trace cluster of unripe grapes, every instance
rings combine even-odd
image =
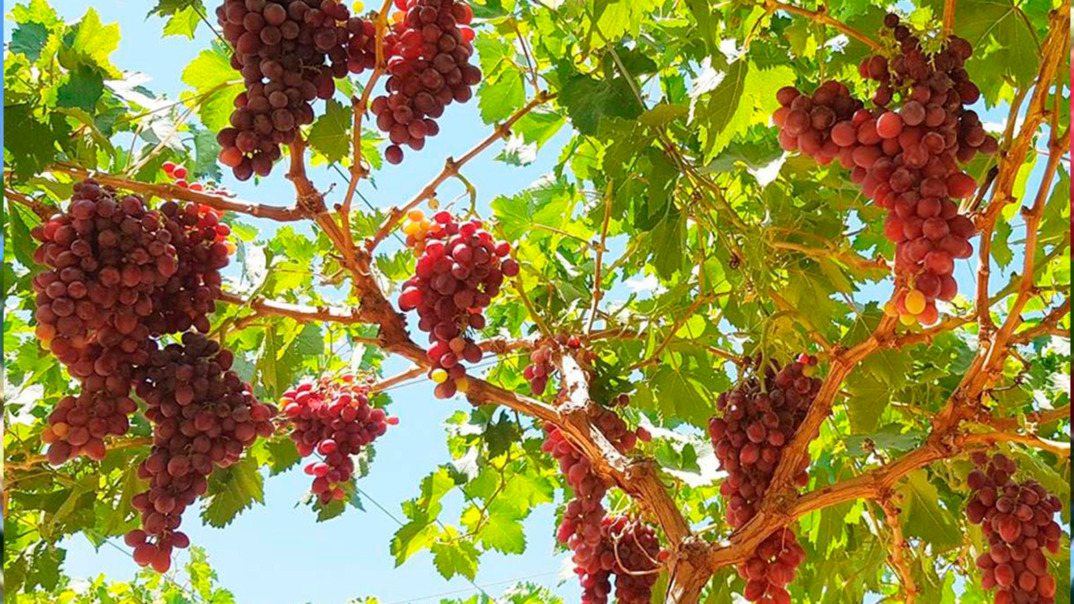
[[[605,604],[611,591],[611,576],[617,575],[616,592],[620,602],[648,602],[655,577],[656,560],[662,557],[655,533],[639,521],[626,517],[614,519],[606,517],[603,500],[609,486],[593,469],[589,460],[582,456],[554,424],[545,424],[546,437],[542,450],[556,458],[561,470],[573,492],[573,499],[566,504],[557,533],[558,541],[573,551],[572,559],[583,591],[582,602],[586,604]],[[591,421],[620,453],[625,453],[634,447],[638,440],[649,440],[648,432],[640,428],[635,432],[612,410],[592,405],[589,411]]]
[[[874,203],[889,211],[884,230],[887,237],[896,244],[897,291],[886,311],[907,325],[935,323],[939,317],[936,300],[951,301],[957,294],[953,261],[971,256],[975,225],[960,209],[958,201],[972,197],[978,187],[974,179],[959,168],[980,153],[993,154],[999,149],[996,139],[986,133],[977,113],[964,107],[979,100],[980,92],[970,80],[963,66],[973,52],[966,41],[952,36],[942,50],[931,55],[896,15],[890,14],[884,19],[888,34],[894,39],[901,53],[891,59],[878,55],[865,59],[858,69],[864,78],[880,83],[872,99],[875,109],[866,109],[861,101],[852,98],[846,86],[834,81],[825,82],[810,96],[788,86],[776,94],[781,105],[772,118],[780,128],[780,144],[788,151],[800,150],[824,166],[838,159]]]
[[[797,567],[805,560],[805,551],[799,543],[793,529],[783,527],[764,540],[751,558],[737,567],[738,573],[747,582],[743,596],[748,600],[765,604],[790,604],[791,598],[785,587],[793,580]]]
[[[505,277],[516,276],[519,271],[519,264],[510,257],[511,244],[496,240],[479,219],[458,223],[451,214],[445,211],[438,212],[430,222],[422,212],[415,210],[408,215],[410,223],[403,227],[417,257],[415,275],[404,284],[398,304],[403,311],[417,311],[420,318],[418,326],[421,331],[429,333],[430,346],[426,354],[432,365],[428,376],[437,384],[434,395],[441,399],[449,398],[468,387],[464,363],[478,363],[484,354],[472,337],[472,330],[485,328],[486,322],[483,311],[499,293]]]
[[[132,497],[132,505],[140,513],[141,527],[128,533],[124,541],[134,549],[134,559],[140,566],[151,566],[160,573],[170,568],[172,549],[186,547],[190,541],[179,529],[184,511],[206,492],[209,476],[216,467],[226,467],[238,461],[242,454],[257,438],[270,436],[274,430],[272,420],[277,410],[254,399],[250,387],[232,369],[234,354],[201,334],[189,332],[182,336],[181,344],[171,344],[150,354],[148,362],[136,370],[137,394],[147,403],[146,416],[153,426],[153,445],[150,455],[138,467],[138,477],[148,482],[148,489]]]
[[[524,378],[529,382],[532,392],[539,396],[545,393],[550,377],[555,373],[556,368],[552,361],[552,356],[556,348],[561,347],[577,350],[581,348],[581,339],[574,335],[559,334],[551,340],[540,342],[530,355],[530,363],[523,371]]]
[[[977,468],[968,476],[968,484],[973,491],[967,507],[967,516],[972,523],[981,525],[990,549],[976,560],[982,575],[982,588],[996,591],[995,604],[1053,604],[1058,583],[1048,572],[1048,563],[1043,550],[1056,554],[1061,547],[1062,529],[1053,517],[1062,509],[1062,502],[1036,481],[1017,482],[1013,478],[1017,468],[1013,460],[1001,454],[990,459],[985,453],[976,453],[973,458]]]
[[[472,44],[474,32],[469,26],[473,19],[473,11],[464,0],[395,0],[395,6],[401,12],[385,37],[385,53],[389,57],[387,67],[389,78],[386,84],[387,94],[374,99],[371,106],[379,129],[388,134],[391,144],[386,150],[385,157],[392,165],[401,163],[404,156],[403,145],[419,152],[424,147],[426,138],[437,135],[440,129],[436,121],[452,102],[465,103],[473,97],[472,88],[482,80],[482,72],[469,61],[474,53]]]
[[[319,456],[320,460],[309,463],[305,468],[306,474],[313,476],[312,491],[322,505],[346,498],[345,486],[352,480],[355,467],[352,457],[387,431],[388,426],[398,424],[397,418],[387,416],[383,409],[372,407],[369,400],[370,384],[351,375],[345,375],[338,378],[323,378],[315,383],[304,383],[285,393],[281,400],[283,413],[291,425],[290,436],[302,457]]]
[[[729,473],[721,485],[720,492],[726,503],[727,522],[735,529],[742,527],[754,517],[781,460],[784,447],[793,439],[821,386],[821,381],[815,377],[817,358],[803,354],[795,362],[779,370],[767,365],[758,368],[763,374],[763,381],[756,376],[748,378],[732,391],[720,395],[716,406],[723,416],[710,419],[709,432],[720,467]],[[772,576],[764,574],[765,579],[755,579],[759,572],[754,562],[752,569],[743,566],[739,571],[750,570],[744,576],[749,582],[745,595],[750,601],[789,602],[789,595],[784,587],[793,579],[794,563],[786,573],[787,564],[778,563],[773,556],[759,549],[755,558],[772,570]],[[806,467],[798,468],[796,483],[801,486],[807,482]],[[780,534],[779,541],[795,541],[794,534],[789,530]]]
[[[224,36],[232,48],[231,66],[242,74],[246,90],[237,96],[229,127],[219,133],[220,161],[231,168],[239,180],[249,179],[254,173],[266,177],[281,154],[280,145],[292,143],[300,126],[314,122],[313,100],[330,98],[335,92],[334,78],[344,78],[349,71],[358,73],[375,63],[369,56],[372,22],[351,15],[347,6],[335,0],[226,0],[215,11]]]

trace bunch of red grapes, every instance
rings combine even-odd
[[[655,561],[662,556],[656,539],[650,528],[635,520],[625,518],[607,519],[603,499],[609,487],[593,470],[591,463],[575,449],[557,426],[545,424],[546,437],[542,450],[559,460],[560,469],[574,493],[573,499],[567,503],[557,533],[557,540],[573,551],[573,561],[583,589],[582,602],[586,604],[604,604],[611,592],[611,575],[617,575],[617,593],[621,602],[647,602],[655,576]],[[591,423],[597,427],[618,451],[625,453],[634,447],[639,439],[648,440],[648,432],[630,431],[626,423],[612,410],[593,405],[589,411]]]
[[[190,172],[186,167],[167,160],[162,165],[162,170],[175,186],[197,192],[203,192],[207,194],[228,197],[235,197],[234,193],[211,182],[195,181],[191,183],[188,179]]]
[[[114,373],[119,360],[137,362],[143,355],[149,334],[143,323],[153,310],[152,294],[179,270],[177,253],[160,212],[149,210],[139,196],[130,195],[120,198],[115,190],[88,179],[76,184],[68,209],[51,217],[31,233],[40,243],[34,254],[35,260],[49,269],[35,275],[37,335],[59,360],[69,367],[76,378],[85,379],[93,375],[108,377]],[[104,354],[88,359],[84,353],[95,345],[106,347]]]
[[[800,150],[824,166],[835,160],[851,171],[853,180],[861,185],[866,196],[889,211],[884,234],[896,244],[897,290],[887,312],[900,318],[904,324],[933,324],[939,319],[936,300],[951,301],[957,294],[953,260],[971,257],[973,248],[969,241],[977,232],[971,219],[962,213],[957,200],[972,198],[978,186],[974,179],[959,168],[980,153],[993,154],[999,149],[996,139],[986,133],[977,113],[965,107],[978,101],[980,93],[963,67],[973,51],[967,41],[952,36],[941,51],[930,54],[896,15],[889,14],[884,21],[889,34],[897,43],[900,54],[890,59],[877,55],[862,61],[859,70],[863,77],[880,83],[872,100],[876,108],[867,110],[862,102],[852,98],[845,84],[830,81],[822,84],[811,97],[789,86],[777,92],[781,106],[772,117],[780,129],[780,144],[788,151]]]
[[[281,401],[283,412],[291,424],[291,436],[301,456],[308,457],[316,453],[322,458],[307,465],[304,471],[313,477],[312,491],[322,505],[347,497],[344,486],[352,480],[355,467],[351,456],[359,454],[364,448],[386,432],[389,425],[397,425],[398,418],[388,418],[384,410],[372,407],[369,400],[369,383],[356,380],[351,374],[336,379],[323,377],[318,383],[304,383],[284,394]]]
[[[137,410],[137,405],[129,396],[113,394],[107,391],[85,389],[79,394],[62,398],[48,418],[48,425],[42,433],[42,441],[49,446],[47,456],[50,463],[58,465],[76,456],[83,455],[94,460],[102,460],[106,452],[104,437],[109,436],[121,436],[127,433],[129,426],[129,416]]]
[[[790,604],[791,598],[785,587],[793,580],[797,567],[805,560],[805,551],[798,542],[794,531],[788,528],[783,528],[769,536],[757,549],[753,557],[738,566],[739,575],[748,582],[743,593],[747,600],[769,604]]]
[[[710,419],[709,432],[720,465],[729,474],[721,485],[720,492],[726,503],[728,523],[734,528],[741,528],[754,517],[780,462],[783,449],[797,432],[821,386],[821,381],[813,376],[817,365],[817,358],[803,354],[793,363],[781,369],[765,366],[763,382],[756,377],[749,378],[732,391],[720,395],[716,406],[724,415]],[[774,570],[765,582],[755,578],[758,569],[741,566],[740,573],[755,585],[746,589],[745,597],[753,602],[768,597],[775,602],[790,601],[785,586],[792,580],[795,563],[787,574],[782,563],[776,568],[775,557],[759,549],[755,558]],[[803,486],[808,479],[804,467],[800,469],[796,481]],[[789,529],[778,537],[780,542],[796,540]]]
[[[220,213],[208,207],[193,203],[180,203],[169,201],[161,205],[160,211],[166,218],[166,229],[170,235],[171,243],[178,253],[178,267],[166,282],[154,291],[153,300],[154,312],[148,321],[150,328],[154,335],[185,332],[193,327],[204,334],[210,330],[209,316],[215,311],[215,303],[221,294],[222,279],[220,271],[229,264],[229,257],[235,248],[226,240],[231,232],[230,227],[220,222]]]
[[[103,456],[103,438],[108,435],[120,435],[126,432],[132,367],[147,359],[151,333],[145,322],[154,311],[153,294],[178,271],[179,261],[161,213],[147,209],[142,199],[132,195],[120,197],[115,190],[88,179],[76,184],[68,209],[53,216],[31,233],[40,243],[33,257],[47,269],[34,276],[36,336],[83,386],[83,396],[65,398],[53,412],[42,438],[49,444],[48,459],[57,465],[82,453],[96,460]]]
[[[550,378],[555,372],[556,368],[552,361],[552,355],[557,347],[565,347],[572,350],[579,350],[582,344],[580,337],[573,335],[569,336],[561,333],[551,340],[540,342],[530,355],[530,363],[523,371],[524,377],[529,383],[534,394],[540,396],[545,392]]]
[[[1053,517],[1062,509],[1062,502],[1036,481],[1016,482],[1013,477],[1017,467],[1011,459],[1001,454],[989,459],[985,453],[973,455],[977,468],[967,477],[972,492],[966,514],[972,523],[980,524],[989,544],[989,551],[977,558],[977,566],[982,570],[982,588],[996,591],[995,604],[1053,604],[1058,583],[1048,572],[1048,563],[1044,553],[1045,549],[1054,554],[1060,550],[1062,529]]]
[[[404,156],[403,145],[419,152],[424,147],[426,138],[437,135],[440,130],[436,120],[452,102],[465,103],[473,97],[472,88],[482,80],[482,72],[469,61],[474,53],[472,44],[474,32],[469,26],[473,19],[473,11],[464,0],[395,0],[395,6],[404,14],[385,36],[385,51],[390,57],[387,66],[389,77],[386,86],[388,94],[374,99],[371,106],[379,129],[388,134],[391,144],[384,155],[391,164],[400,164]]]
[[[48,459],[56,465],[82,454],[99,461],[105,453],[104,437],[126,434],[129,416],[136,408],[129,396],[135,369],[148,361],[153,337],[187,330],[192,326],[208,331],[208,316],[220,294],[220,269],[228,263],[229,249],[224,240],[230,232],[213,211],[195,204],[164,203],[159,210],[150,210],[138,195],[121,196],[112,188],[89,179],[76,183],[69,207],[32,232],[40,243],[34,258],[48,269],[35,276],[37,336],[82,385],[82,395],[64,398],[52,412],[42,438],[49,446]]]
[[[138,468],[139,478],[148,481],[148,490],[134,496],[131,503],[141,514],[141,528],[126,534],[126,543],[134,548],[134,559],[141,566],[151,566],[159,572],[166,572],[170,565],[173,548],[183,548],[190,543],[186,535],[178,531],[184,510],[206,492],[208,477],[215,467],[226,467],[236,462],[258,436],[267,437],[273,433],[274,407],[257,402],[250,389],[232,369],[234,354],[201,334],[185,333],[180,344],[172,344],[153,352],[145,366],[137,370],[137,393],[147,404],[146,416],[153,425],[153,447],[150,455]]]
[[[652,600],[652,590],[658,578],[658,572],[662,561],[666,558],[666,554],[661,548],[656,532],[649,526],[636,517],[624,516],[606,517],[602,524],[605,545],[605,549],[611,549],[614,565],[611,571],[616,577],[615,593],[618,604],[649,604]]]
[[[478,363],[484,354],[471,336],[471,329],[484,329],[486,322],[483,311],[499,293],[505,277],[516,276],[519,271],[519,264],[509,257],[511,246],[507,241],[497,241],[479,219],[458,223],[450,213],[441,210],[430,223],[418,212],[412,212],[410,218],[421,229],[406,228],[409,235],[415,238],[415,252],[419,254],[414,276],[404,283],[398,306],[404,311],[418,310],[420,330],[429,333],[430,347],[426,353],[432,364],[430,376],[436,384],[435,396],[446,400],[467,387],[465,363]]]
[[[370,65],[365,53],[370,24],[357,17],[352,18],[346,5],[335,0],[227,0],[215,11],[224,36],[233,48],[231,66],[242,74],[246,90],[237,96],[229,127],[222,130],[217,137],[222,148],[218,160],[231,168],[239,180],[249,179],[254,173],[266,177],[281,154],[280,145],[291,143],[296,137],[299,126],[312,123],[314,118],[312,103],[316,98],[329,99],[335,92],[334,77],[343,78],[350,71],[359,72]],[[352,36],[358,36],[359,42],[352,44]]]

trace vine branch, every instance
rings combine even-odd
[[[556,94],[542,91],[532,100],[505,121],[497,126],[493,133],[480,142],[458,160],[448,158],[442,171],[420,190],[411,200],[401,207],[393,207],[375,234],[366,241],[366,250],[372,252],[390,233],[402,217],[425,201],[434,197],[439,186],[449,178],[458,173],[459,169],[497,141],[509,136],[512,127],[526,115],[538,107],[555,98]]]

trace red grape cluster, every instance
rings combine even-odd
[[[605,517],[602,524],[605,548],[611,550],[614,563],[611,571],[616,577],[615,593],[618,604],[649,604],[652,600],[652,590],[658,578],[658,572],[662,562],[667,556],[662,550],[655,531],[639,519],[631,516]]]
[[[738,566],[739,575],[748,582],[743,595],[747,600],[769,604],[790,604],[791,598],[785,587],[793,580],[797,567],[805,560],[805,551],[799,543],[793,529],[783,528],[770,536],[760,545],[752,557]]]
[[[557,427],[551,424],[545,424],[546,436],[542,450],[553,455],[559,462],[560,469],[573,491],[573,499],[567,503],[557,533],[557,540],[574,551],[573,560],[583,590],[582,603],[587,604],[605,603],[611,590],[610,580],[611,570],[615,566],[614,552],[605,549],[603,525],[606,513],[602,502],[608,488],[601,477],[594,472],[590,462],[578,452]]]
[[[995,604],[1054,604],[1057,587],[1056,580],[1049,574],[1044,549],[1054,554],[1060,550],[1062,529],[1053,516],[1062,509],[1062,502],[1036,481],[1017,482],[1012,478],[1017,469],[1015,463],[1007,456],[997,455],[990,459],[985,453],[974,454],[974,460],[978,467],[968,477],[969,486],[973,490],[967,510],[969,521],[980,525],[989,543],[989,551],[977,558],[977,566],[982,570],[982,587],[988,590],[996,589]]]
[[[452,102],[465,103],[473,97],[472,87],[481,81],[482,73],[470,60],[474,52],[472,44],[475,32],[468,26],[473,20],[473,11],[463,0],[395,0],[395,6],[404,14],[392,27],[385,38],[385,53],[391,56],[387,65],[389,77],[386,85],[388,94],[375,98],[371,106],[379,129],[388,134],[391,144],[384,155],[391,164],[401,164],[404,155],[403,144],[418,152],[424,147],[426,138],[437,135],[440,130],[436,120]]]
[[[781,458],[783,447],[793,438],[821,385],[821,380],[812,377],[817,361],[815,357],[801,355],[797,361],[779,370],[767,367],[763,385],[757,377],[749,378],[732,391],[720,395],[716,406],[724,415],[710,419],[709,432],[720,466],[730,474],[721,486],[720,493],[727,501],[728,522],[734,528],[740,528],[754,516]],[[806,478],[805,468],[801,468],[798,479],[801,484]]]
[[[89,179],[75,184],[68,210],[53,216],[44,224],[33,231],[33,236],[41,242],[35,253],[35,260],[49,269],[35,275],[37,335],[59,360],[69,367],[73,376],[82,380],[94,375],[106,378],[116,372],[121,361],[135,362],[143,356],[149,334],[143,320],[153,311],[152,293],[178,271],[177,253],[161,214],[147,209],[142,199],[133,195],[119,198],[115,190]],[[95,346],[104,347],[101,355],[90,357],[84,354]]]
[[[544,343],[534,350],[530,355],[530,364],[526,366],[523,372],[525,379],[529,382],[532,392],[538,396],[543,395],[547,387],[549,378],[553,375],[556,369],[551,359],[553,350],[549,343]]]
[[[740,528],[756,515],[758,506],[768,488],[781,459],[783,449],[796,433],[821,386],[821,381],[813,377],[817,364],[817,358],[803,354],[793,363],[781,369],[765,368],[764,383],[755,377],[749,378],[734,390],[720,395],[716,406],[723,412],[723,417],[710,419],[709,432],[720,466],[730,474],[721,485],[720,492],[726,501],[728,523],[734,528]],[[793,579],[795,569],[804,555],[792,530],[786,529],[770,537],[739,571],[748,582],[744,596],[749,600],[771,603],[791,601],[785,586]],[[807,481],[806,467],[801,467],[797,476],[797,484],[804,485]]]
[[[605,604],[611,591],[611,576],[617,575],[616,588],[619,601],[625,603],[649,602],[652,585],[655,581],[656,560],[663,556],[654,532],[641,522],[627,517],[608,518],[602,501],[609,487],[593,470],[590,461],[580,454],[555,425],[545,424],[546,437],[542,450],[558,459],[560,469],[574,493],[573,499],[567,503],[557,533],[557,540],[574,551],[572,559],[583,590],[582,603],[587,604]],[[632,449],[638,440],[638,435],[628,429],[626,423],[612,411],[601,407],[591,407],[590,420],[622,454]]]
[[[561,333],[551,339],[539,343],[530,355],[530,363],[523,371],[524,377],[530,384],[532,392],[540,397],[545,391],[549,380],[556,370],[555,366],[552,361],[552,355],[558,347],[565,347],[575,351],[581,348],[581,338],[573,335],[569,336]]]
[[[210,328],[208,316],[215,310],[215,301],[220,297],[222,280],[220,270],[227,266],[233,249],[226,240],[231,232],[228,226],[220,222],[220,214],[213,209],[193,203],[179,203],[168,201],[161,205],[160,211],[166,218],[171,242],[178,252],[178,268],[162,286],[156,289],[153,296],[154,313],[149,321],[151,331],[156,335],[185,332],[193,327],[206,334]]]
[[[127,534],[126,543],[134,548],[134,559],[141,567],[150,565],[160,573],[170,568],[172,548],[184,548],[190,541],[179,529],[182,512],[206,492],[208,477],[214,468],[232,465],[258,436],[267,437],[274,432],[272,419],[276,412],[274,407],[260,403],[252,396],[250,388],[232,369],[234,354],[201,334],[185,333],[180,344],[172,344],[153,352],[145,366],[137,370],[137,393],[147,404],[146,416],[153,425],[153,447],[150,455],[138,468],[138,476],[149,483],[148,489],[134,496],[131,504],[141,513],[141,528]]]
[[[129,416],[137,409],[137,405],[129,396],[112,394],[106,390],[93,391],[85,389],[79,395],[63,397],[48,418],[48,424],[41,436],[43,442],[50,445],[47,454],[50,463],[58,465],[74,457],[83,454],[92,460],[102,460],[106,452],[104,438],[109,435],[120,436],[126,434],[129,428]]]
[[[314,476],[312,490],[322,505],[346,497],[343,486],[352,479],[355,467],[351,456],[359,454],[363,448],[385,433],[389,425],[396,425],[399,419],[387,417],[384,411],[370,406],[368,383],[356,381],[351,374],[337,379],[323,378],[317,383],[304,383],[284,394],[281,401],[283,412],[291,424],[291,437],[303,458],[317,453],[323,460],[309,463],[305,469],[307,474]]]
[[[186,167],[167,160],[162,165],[162,169],[175,186],[197,192],[226,197],[235,197],[234,193],[210,181],[206,182],[197,181],[191,182],[187,179],[190,173]]]
[[[141,198],[132,195],[120,197],[115,190],[88,179],[76,184],[68,209],[53,216],[31,233],[40,243],[33,256],[47,269],[34,276],[36,336],[83,386],[83,396],[65,398],[53,412],[42,438],[49,445],[48,458],[57,465],[81,453],[98,460],[103,454],[103,436],[126,433],[126,414],[132,411],[129,398],[132,367],[146,361],[151,334],[145,322],[154,310],[153,293],[178,271],[178,258],[161,214],[147,209]]]
[[[432,363],[430,376],[437,384],[435,391],[436,398],[447,399],[467,387],[465,362],[474,363],[481,361],[483,353],[470,334],[471,329],[483,329],[486,323],[483,311],[498,294],[505,278],[519,274],[519,264],[509,257],[511,246],[507,241],[496,241],[480,220],[459,223],[447,212],[443,211],[436,214],[426,231],[424,218],[412,212],[410,219],[423,228],[415,230],[407,226],[408,235],[415,238],[415,252],[419,254],[414,276],[405,283],[399,299],[399,306],[404,311],[417,310],[420,318],[419,329],[430,334],[430,347],[426,354]]]
[[[974,252],[969,240],[977,233],[973,221],[961,213],[957,200],[972,197],[978,184],[958,167],[980,154],[994,154],[998,149],[997,140],[986,133],[977,113],[965,107],[979,100],[980,90],[970,81],[963,65],[973,52],[968,42],[953,36],[942,50],[929,55],[922,47],[920,40],[893,13],[884,20],[901,53],[890,60],[878,54],[863,61],[858,69],[863,77],[880,83],[872,100],[877,109],[866,109],[841,82],[824,82],[811,97],[789,86],[776,94],[781,106],[772,118],[780,128],[780,141],[785,150],[800,150],[824,166],[837,158],[870,199],[889,211],[884,234],[896,244],[897,293],[887,308],[890,314],[899,316],[904,324],[935,323],[939,317],[936,300],[953,300],[958,288],[953,276],[955,259],[968,258]]]
[[[220,161],[233,169],[236,179],[245,180],[256,174],[266,177],[281,154],[280,145],[293,142],[300,126],[312,123],[315,115],[311,104],[316,98],[329,99],[335,92],[334,77],[345,77],[350,69],[359,72],[368,65],[357,50],[364,47],[364,42],[351,46],[351,36],[368,37],[368,25],[360,18],[352,18],[346,5],[335,0],[226,0],[215,11],[224,36],[232,47],[231,66],[242,74],[246,90],[237,96],[229,127],[219,133]]]

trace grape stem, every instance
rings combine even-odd
[[[197,191],[166,183],[145,183],[104,173],[90,171],[80,167],[64,163],[55,163],[45,170],[54,174],[65,174],[78,179],[92,178],[105,185],[109,185],[120,189],[163,199],[193,202],[226,212],[234,212],[279,222],[290,222],[302,220],[308,217],[307,212],[299,206],[287,207],[263,205],[232,198]]]
[[[408,203],[401,207],[393,207],[384,221],[373,236],[366,240],[365,249],[371,253],[392,231],[407,213],[425,201],[434,197],[439,186],[445,181],[456,174],[461,167],[473,159],[497,141],[509,136],[512,127],[521,119],[533,110],[555,98],[556,94],[543,91],[538,93],[532,100],[505,121],[497,126],[493,132],[459,159],[448,158],[442,171],[418,192]]]
[[[370,174],[363,161],[363,155],[361,145],[363,119],[369,108],[369,102],[375,86],[386,70],[386,63],[384,51],[384,40],[387,28],[387,17],[393,0],[385,0],[375,17],[376,35],[375,43],[376,55],[376,65],[360,96],[352,98],[353,123],[351,176],[343,202],[339,209],[343,235],[349,250],[354,248],[354,242],[350,224],[350,213],[359,182]]]
[[[891,565],[900,579],[901,585],[901,590],[905,600],[905,604],[915,604],[919,590],[916,585],[905,552],[911,547],[903,534],[900,517],[900,510],[893,500],[894,494],[889,492],[886,496],[880,499],[879,503],[884,512],[886,522],[892,533],[891,549],[889,558]]]
[[[817,10],[811,10],[796,6],[776,0],[765,0],[763,4],[766,10],[773,11],[778,10],[805,17],[818,23],[829,26],[852,38],[861,42],[874,51],[883,50],[881,45],[863,33],[832,17],[828,13],[826,6],[822,4]]]
[[[56,212],[56,208],[29,195],[24,194],[7,187],[4,187],[4,195],[8,198],[28,208],[42,220],[47,220],[50,216]]]
[[[953,32],[956,13],[957,0],[945,0],[943,16],[943,27],[942,31],[944,39],[945,38],[949,37]]]

